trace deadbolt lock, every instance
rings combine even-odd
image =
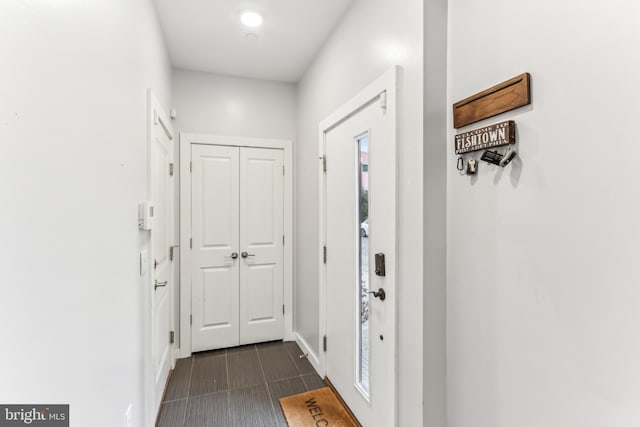
[[[385,254],[383,253],[376,253],[375,256],[375,274],[382,277],[386,276],[386,267]]]

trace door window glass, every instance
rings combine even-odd
[[[358,140],[359,186],[358,196],[359,200],[358,219],[359,225],[359,248],[358,267],[359,271],[358,296],[358,310],[360,314],[360,322],[358,322],[358,360],[357,378],[359,387],[368,400],[370,381],[369,369],[370,351],[369,320],[369,244],[369,238],[370,234],[368,208],[369,204],[369,162],[368,156],[369,152],[369,139],[368,135]]]

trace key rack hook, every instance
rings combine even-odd
[[[516,156],[517,152],[509,147],[505,152],[501,154],[497,150],[493,151],[489,150],[485,151],[480,159],[491,164],[497,165],[503,167],[507,166]]]

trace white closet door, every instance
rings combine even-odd
[[[192,254],[192,351],[196,352],[271,340],[282,339],[284,334],[283,291],[283,152],[280,150],[193,144],[192,149]]]
[[[284,334],[283,295],[283,192],[284,183],[283,151],[274,149],[242,148],[240,152],[240,242],[241,251],[240,272],[240,344],[246,344],[263,341],[282,339]]]
[[[239,234],[239,148],[209,145],[193,145],[192,146],[192,327],[192,352],[235,346],[239,344],[240,327],[239,320]]]

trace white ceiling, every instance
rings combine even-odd
[[[191,70],[286,82],[297,82],[300,78],[353,0],[155,0],[157,9],[172,63],[176,67]],[[255,10],[264,16],[264,24],[256,29],[247,29],[240,21],[240,15],[247,10]],[[247,37],[246,33],[254,33],[259,37],[251,39]]]

